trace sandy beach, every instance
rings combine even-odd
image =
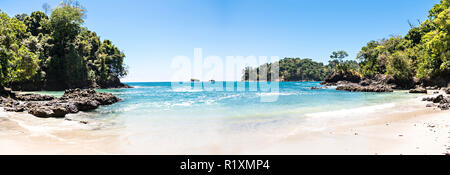
[[[256,153],[291,154],[329,154],[333,155],[337,154],[376,155],[437,155],[448,154],[450,149],[450,111],[439,111],[431,109],[425,109],[417,111],[379,117],[362,121],[350,122],[337,124],[324,130],[313,132],[293,135],[286,138],[281,144],[274,148],[269,148]]]
[[[52,119],[42,119],[34,117],[28,114],[0,112],[0,154],[339,154],[399,155],[422,154],[448,154],[450,150],[450,111],[443,111],[431,108],[425,108],[426,103],[418,99],[375,110],[366,115],[359,110],[355,110],[351,117],[337,117],[331,118],[311,117],[306,121],[305,126],[297,126],[288,128],[272,135],[256,136],[243,134],[238,136],[223,136],[222,141],[202,144],[198,146],[181,145],[177,146],[170,145],[164,150],[160,149],[161,145],[153,143],[144,143],[140,145],[133,145],[128,142],[127,134],[122,132],[122,127],[104,127],[105,123],[92,121],[87,124],[76,120]],[[333,113],[325,113],[324,116],[333,115]]]

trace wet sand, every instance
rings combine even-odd
[[[363,155],[421,155],[426,154],[437,155],[448,154],[450,150],[450,111],[439,111],[431,109],[425,109],[418,111],[403,113],[387,116],[377,117],[364,121],[348,122],[344,124],[337,124],[321,131],[297,134],[287,137],[277,143],[275,147],[267,147],[251,154],[321,154],[342,155],[340,154]]]
[[[26,114],[10,113],[0,112],[0,154],[72,154],[115,154],[123,152],[117,149],[117,138],[119,137],[112,132],[98,129],[99,125],[93,124],[86,125],[77,121],[69,121],[62,119],[42,119]]]

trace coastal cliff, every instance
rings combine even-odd
[[[127,88],[128,86],[120,82],[120,78],[127,76],[127,67],[124,63],[125,54],[109,40],[103,40],[94,32],[83,26],[86,13],[86,9],[79,4],[71,1],[63,1],[51,11],[50,15],[40,11],[36,11],[29,14],[21,14],[11,17],[0,10],[0,87],[8,87],[14,90],[29,91],[52,90],[61,90],[77,88]]]
[[[449,86],[450,82],[450,41],[450,24],[449,20],[450,12],[450,0],[441,0],[441,2],[435,5],[429,12],[428,18],[417,26],[410,24],[411,28],[405,36],[395,36],[385,39],[368,42],[357,55],[357,59],[359,62],[359,68],[353,69],[346,67],[340,68],[339,66],[335,69],[333,74],[329,76],[325,79],[323,84],[330,85],[338,85],[339,90],[382,92],[389,92],[393,89],[410,89],[410,93],[425,93],[429,90],[443,88]],[[340,58],[345,58],[346,54],[340,54]]]
[[[353,75],[349,73],[346,74],[335,72],[328,76],[321,84],[325,86],[337,86],[336,90],[341,90],[355,92],[393,92],[394,89],[401,90],[409,90],[410,93],[424,93],[426,94],[428,90],[442,90],[446,91],[450,79],[448,80],[436,79],[438,80],[429,80],[419,79],[415,78],[415,80],[410,82],[400,81],[396,79],[392,76],[383,74],[378,74],[371,78],[362,78],[356,75]]]

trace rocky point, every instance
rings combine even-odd
[[[122,100],[110,93],[99,93],[92,89],[69,89],[71,90],[66,90],[64,94],[61,98],[57,98],[53,96],[34,94],[15,94],[12,92],[8,92],[15,95],[10,95],[7,97],[0,97],[0,107],[3,107],[5,111],[14,112],[27,112],[37,117],[46,118],[52,117],[55,118],[62,118],[71,113],[77,113],[80,111],[87,111],[96,109],[102,105],[111,105]]]

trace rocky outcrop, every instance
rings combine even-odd
[[[133,88],[133,87],[127,84],[121,83],[118,84],[118,85],[113,88]]]
[[[446,103],[448,103],[446,104],[450,103],[450,96],[446,96],[448,97],[444,97],[439,103],[443,104]]]
[[[424,89],[428,90],[437,90],[441,89],[437,86],[429,86]]]
[[[438,103],[444,99],[444,96],[443,95],[439,95],[435,97],[425,97],[421,100],[424,101],[429,101],[434,103]]]
[[[26,104],[25,104],[22,102],[15,100],[11,98],[8,98],[0,97],[0,107],[4,107],[5,112],[6,111],[13,112],[22,112],[26,110]]]
[[[0,85],[0,97],[4,97],[9,98],[7,97],[11,98],[15,98],[16,94],[13,92],[12,91],[10,88],[2,87]]]
[[[96,85],[90,85],[93,86],[96,88],[132,88],[132,87],[126,84],[121,83],[120,79],[116,77],[111,77],[111,78],[105,81],[98,82],[98,84]]]
[[[353,83],[345,83],[337,86],[336,90],[340,90],[354,92],[393,92],[393,90],[390,86],[382,84],[362,84],[364,85]]]
[[[336,90],[340,90],[354,92],[393,92],[393,90],[396,86],[392,83],[394,79],[390,76],[380,74],[375,76],[372,78],[366,78],[362,79],[358,76],[351,73],[339,73],[335,72],[328,76],[322,84],[326,85],[337,86]]]
[[[450,95],[450,87],[446,88],[441,89],[445,92],[445,93]]]
[[[433,103],[429,103],[431,104],[427,104],[426,107],[433,107],[437,106]]]
[[[99,93],[92,89],[85,90],[77,89],[72,89],[70,90],[66,90],[64,95],[59,99],[63,100],[67,100],[72,101],[76,103],[80,103],[78,105],[87,106],[109,105],[115,103],[121,100],[121,99],[109,93]]]
[[[322,87],[313,87],[309,88],[312,90],[316,90],[325,89],[328,87],[324,86],[320,86]]]
[[[81,89],[73,89],[69,90],[66,90],[64,95],[59,99],[52,96],[38,95],[18,95],[16,99],[0,97],[0,107],[4,107],[5,111],[18,112],[27,112],[37,117],[46,118],[52,117],[55,118],[62,118],[66,115],[70,113],[77,113],[80,111],[88,111],[96,109],[102,105],[108,105],[113,104],[121,100],[121,99],[109,93],[99,93],[92,89],[83,90]]]
[[[450,75],[446,74],[447,75],[441,75],[425,78],[420,79],[415,83],[423,87],[431,87],[435,86],[440,87],[446,87],[450,86]]]
[[[442,104],[439,104],[438,107],[439,108],[442,110],[449,110],[450,106],[450,104],[446,103]]]
[[[64,116],[70,112],[67,109],[60,106],[56,107],[57,106],[39,106],[41,107],[36,107],[29,110],[29,113],[37,117],[44,118],[54,117],[55,118],[61,118],[66,117]]]
[[[345,81],[353,83],[357,83],[361,81],[361,78],[358,76],[348,72],[336,72],[336,71],[326,77],[324,81],[321,84],[329,86],[335,86],[340,81]]]
[[[77,113],[80,111],[84,111],[77,108],[77,107],[74,103],[66,101],[60,100],[55,100],[51,101],[42,103],[29,103],[28,105],[28,109],[27,111],[31,114],[38,117],[45,118],[53,117],[54,118],[61,118],[65,117],[66,114],[73,113]]]
[[[409,93],[425,93],[426,94],[427,93],[427,89],[426,89],[422,87],[416,87],[415,89],[411,89],[410,88]]]
[[[427,104],[427,107],[436,107],[442,110],[449,110],[450,106],[450,96],[438,95],[439,96],[431,97],[426,97],[421,100],[426,101],[434,102],[431,104]]]
[[[15,98],[16,100],[25,101],[48,101],[53,100],[56,98],[53,96],[48,95],[32,94],[18,94],[18,96],[17,94]]]

